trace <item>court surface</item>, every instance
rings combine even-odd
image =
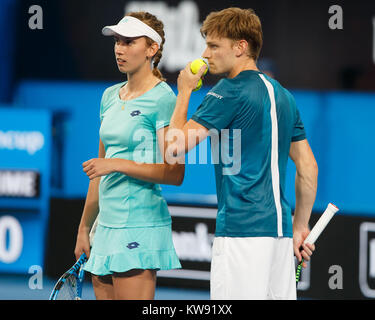
[[[29,284],[30,276],[10,275],[0,274],[0,300],[48,300],[50,294],[56,281],[57,280],[44,277],[42,287],[41,289],[30,289]],[[156,289],[155,300],[209,300],[209,290],[190,289],[159,286]],[[87,300],[95,300],[94,292],[90,281],[85,281],[82,295],[82,299]]]

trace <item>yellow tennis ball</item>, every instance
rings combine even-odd
[[[190,68],[192,73],[194,74],[198,73],[198,72],[203,65],[206,65],[206,68],[203,75],[205,75],[207,73],[208,69],[207,63],[202,59],[194,59],[196,60],[192,61]]]
[[[203,83],[202,79],[199,79],[198,83],[196,87],[193,91],[197,91],[201,88]]]
[[[203,76],[207,73],[208,69],[208,67],[206,63],[203,59],[196,59],[191,63],[190,68],[192,73],[194,74],[198,73],[198,72],[203,65],[206,65],[206,68],[204,72]],[[199,79],[197,86],[193,91],[197,91],[201,88],[203,83],[202,80],[203,79]]]

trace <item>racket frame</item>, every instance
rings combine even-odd
[[[82,291],[82,285],[84,277],[84,272],[83,267],[87,261],[87,257],[85,253],[83,253],[73,266],[61,276],[55,285],[49,298],[49,300],[57,300],[58,294],[61,288],[64,284],[69,276],[73,275],[76,279],[77,285],[76,292],[77,290],[77,295],[75,300],[79,300],[81,299]]]

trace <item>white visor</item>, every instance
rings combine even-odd
[[[125,16],[117,25],[107,26],[102,29],[102,34],[106,36],[112,36],[117,34],[122,36],[131,38],[133,37],[146,36],[153,40],[160,46],[162,42],[162,39],[158,33],[152,28],[140,20],[131,16]]]

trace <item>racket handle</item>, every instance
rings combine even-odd
[[[326,209],[312,229],[306,238],[304,242],[305,243],[307,243],[314,244],[315,242],[318,238],[327,225],[334,215],[339,210],[336,206],[331,203],[329,203]]]
[[[304,243],[307,243],[314,244],[322,232],[330,221],[334,215],[339,210],[334,204],[330,203],[329,203],[326,209],[317,222],[304,241]],[[298,264],[296,272],[296,283],[298,284],[299,281],[301,276],[302,270],[302,265],[304,261],[304,259],[302,256],[301,262]],[[301,252],[303,249],[301,245],[300,250]]]
[[[298,265],[296,271],[296,283],[298,284],[299,281],[301,276],[302,270],[302,265],[304,261],[304,258],[302,258],[300,263]]]

